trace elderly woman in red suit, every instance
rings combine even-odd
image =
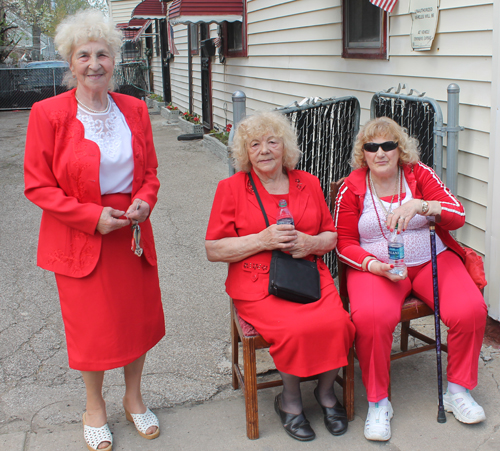
[[[140,389],[142,372],[146,354],[164,335],[165,329],[159,284],[155,247],[149,216],[156,202],[159,183],[157,176],[157,160],[153,143],[151,126],[146,105],[135,98],[109,92],[116,56],[121,46],[122,36],[99,12],[91,11],[69,17],[59,26],[56,41],[60,53],[70,64],[69,80],[75,89],[35,104],[32,109],[28,126],[25,156],[25,195],[42,209],[38,254],[38,266],[55,273],[66,335],[70,368],[81,371],[87,393],[87,407],[83,418],[84,434],[88,449],[112,450],[112,436],[107,424],[106,408],[102,393],[104,371],[123,366],[126,386],[123,404],[127,416],[144,438],[151,439],[160,435],[157,417],[144,405]]]
[[[318,180],[311,174],[294,169],[300,156],[295,134],[288,120],[278,112],[267,112],[248,117],[239,125],[234,138],[233,151],[235,165],[239,172],[219,183],[213,204],[206,237],[206,250],[209,261],[230,263],[225,289],[232,298],[240,316],[252,325],[271,344],[270,352],[283,380],[283,391],[275,398],[275,408],[287,433],[295,439],[304,441],[315,439],[315,434],[303,412],[299,378],[318,374],[318,385],[314,392],[317,400],[323,411],[325,424],[330,433],[341,436],[347,429],[347,418],[345,410],[335,396],[333,384],[339,368],[347,364],[347,355],[353,340],[354,328],[342,304],[329,271],[320,257],[335,248],[337,235]],[[275,248],[287,252],[296,258],[310,258],[316,255],[321,279],[321,299],[311,304],[296,304],[269,294],[269,268],[272,252]],[[294,225],[277,225],[278,202],[285,199],[294,220]],[[271,225],[267,227],[260,207],[249,178],[251,173]]]
[[[368,440],[385,441],[391,438],[390,422],[394,411],[388,397],[390,358],[393,332],[400,319],[403,302],[412,291],[433,309],[433,291],[429,233],[427,217],[434,216],[436,223],[436,238],[441,320],[448,326],[448,389],[444,396],[444,407],[460,421],[466,423],[477,423],[485,419],[484,410],[474,400],[469,392],[477,385],[479,355],[486,322],[486,306],[480,292],[469,275],[462,261],[465,253],[449,232],[464,225],[465,217],[463,206],[444,185],[433,170],[419,161],[418,142],[409,136],[404,129],[391,119],[384,117],[371,120],[360,130],[353,149],[352,164],[354,169],[339,190],[334,217],[339,236],[337,251],[339,258],[350,266],[347,270],[347,285],[351,306],[351,313],[356,329],[356,349],[369,404],[364,433]],[[406,267],[402,273],[393,272],[394,267],[388,263],[388,238],[397,227],[398,233],[403,231]]]

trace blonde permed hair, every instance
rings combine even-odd
[[[379,117],[368,122],[361,128],[356,138],[350,161],[351,166],[355,169],[362,168],[367,166],[363,148],[364,144],[372,141],[374,138],[385,135],[392,137],[392,140],[396,141],[400,150],[399,159],[400,164],[417,163],[420,159],[420,153],[418,140],[409,136],[406,129],[402,127],[393,120],[387,117]]]
[[[297,143],[297,137],[288,119],[283,115],[277,112],[258,112],[242,120],[238,125],[233,139],[232,150],[233,166],[239,171],[250,172],[252,166],[248,156],[248,148],[253,139],[259,139],[266,135],[271,135],[282,140],[283,144],[283,166],[288,169],[294,169],[300,159],[301,153]]]
[[[107,20],[101,11],[93,9],[82,10],[73,15],[67,17],[58,25],[54,41],[59,53],[67,62],[71,64],[71,58],[76,47],[85,43],[92,41],[103,40],[107,45],[113,58],[120,52],[123,36],[121,31],[116,28],[111,21]],[[77,81],[72,76],[71,72],[65,73],[64,83],[71,88],[76,86]]]

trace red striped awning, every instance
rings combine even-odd
[[[203,0],[174,0],[171,4],[169,11],[169,20],[171,24],[206,23],[216,22],[219,23],[225,21],[231,22],[242,21],[243,9],[243,0],[215,0],[211,1]]]
[[[136,6],[133,11],[131,15],[132,19],[165,19],[167,14],[167,3],[159,0],[144,0]]]
[[[115,26],[123,31],[124,41],[132,41],[134,42],[138,40],[142,34],[152,22],[152,20],[138,19],[132,19],[127,23],[120,23]]]

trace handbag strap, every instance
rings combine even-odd
[[[260,197],[253,179],[251,172],[248,173],[251,184],[257,199],[261,209],[266,223],[266,227],[269,227],[269,223],[267,215],[264,208]]]

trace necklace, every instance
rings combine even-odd
[[[111,105],[109,99],[106,100],[108,100],[107,105],[105,109],[101,111],[97,110],[95,110],[89,107],[82,102],[81,101],[75,94],[75,98],[80,105],[91,112],[96,114],[100,114],[107,113],[109,110]]]
[[[379,203],[382,207],[386,214],[386,221],[388,215],[392,213],[392,206],[395,194],[395,192],[391,199],[391,203],[387,212],[387,210],[378,196],[375,189],[371,175],[370,170],[367,175],[367,183],[369,187],[370,192],[374,208],[378,221],[380,230],[384,238],[387,240],[387,238],[385,235],[378,212],[374,198],[374,193]],[[398,169],[397,188],[398,194],[398,206],[401,206],[401,198],[402,184],[401,169],[399,166]]]
[[[375,194],[375,196],[386,214],[386,219],[389,214],[393,213],[392,212],[392,207],[394,199],[397,191],[399,199],[401,194],[401,171],[398,166],[398,175],[396,179],[396,186],[389,205],[389,210],[387,210],[384,204],[381,200],[377,194],[370,171],[369,174],[370,187]],[[401,205],[401,201],[399,200],[399,205]]]

